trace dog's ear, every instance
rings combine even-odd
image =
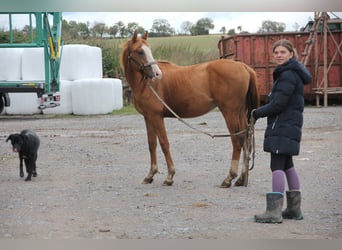
[[[12,133],[11,136],[10,134],[6,140],[7,143],[10,139],[12,142]]]

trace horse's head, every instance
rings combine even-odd
[[[145,77],[151,78],[153,80],[162,78],[162,73],[157,63],[154,59],[149,45],[146,40],[147,40],[147,31],[140,39],[138,36],[136,30],[131,39],[125,43],[123,52],[122,57],[122,65],[126,72],[128,65],[134,69],[134,70],[139,72]]]

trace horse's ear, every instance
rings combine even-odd
[[[138,36],[137,30],[135,30],[132,38],[133,43],[135,43],[137,39],[137,34]]]
[[[148,35],[148,31],[145,31],[144,36],[143,34],[142,39],[147,40]]]

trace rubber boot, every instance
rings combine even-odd
[[[302,220],[303,218],[303,216],[301,210],[301,192],[299,191],[295,191],[291,190],[293,191],[287,191],[286,194],[287,203],[287,207],[282,213],[283,218],[286,219]]]
[[[282,214],[283,198],[283,194],[279,192],[272,192],[266,194],[266,202],[267,200],[266,212],[262,214],[254,216],[255,222],[262,223],[282,223]]]

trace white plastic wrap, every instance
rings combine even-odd
[[[9,93],[9,95],[11,103],[10,107],[5,107],[5,113],[9,115],[29,115],[41,113],[41,112],[38,108],[38,102],[39,104],[38,98],[36,93]]]
[[[5,81],[10,81],[21,80],[22,77],[21,72],[21,62],[23,49],[21,48],[0,48],[0,80]]]
[[[63,46],[62,59],[60,67],[61,90],[61,106],[54,108],[43,109],[43,114],[69,114],[73,113],[79,115],[102,114],[106,114],[123,107],[122,88],[122,83],[120,79],[108,78],[102,79],[102,52],[100,48],[86,45],[75,44]],[[26,48],[24,49],[0,49],[0,80],[21,80],[26,81],[45,80],[44,48]],[[11,106],[5,108],[5,113],[10,115],[19,114],[34,114],[42,112],[38,108],[38,98],[36,93],[10,93]]]
[[[72,97],[73,113],[77,115],[105,114],[112,112],[115,106],[119,106],[119,100],[115,101],[114,85],[118,85],[116,80],[108,78],[104,79],[98,78],[100,79],[86,79],[76,80],[72,85]],[[121,92],[121,100],[122,98],[122,90]]]
[[[63,46],[61,63],[60,68],[60,76],[62,80],[74,80],[94,78],[102,78],[103,74],[102,65],[102,50],[98,47],[91,46],[87,45],[75,44],[65,45]]]
[[[23,50],[22,57],[22,79],[25,81],[31,81],[38,80],[40,81],[45,80],[45,70],[44,53],[44,49],[42,48],[26,48]]]
[[[56,106],[58,107],[44,109],[43,112],[45,114],[72,114],[73,112],[72,101],[72,97],[71,90],[73,82],[72,81],[62,80],[61,79],[60,86],[60,95],[61,99],[60,102],[60,106]]]
[[[118,110],[122,108],[123,106],[123,92],[122,81],[119,79],[107,78],[109,79],[107,80],[112,82],[113,94],[113,110]],[[106,80],[105,78],[104,80]]]

